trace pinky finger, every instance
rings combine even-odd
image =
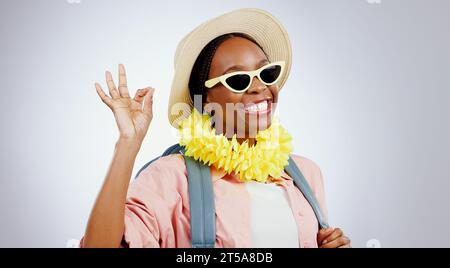
[[[100,85],[97,83],[95,83],[95,86],[97,93],[103,102],[111,108],[112,103],[112,99],[108,96],[105,93],[102,89]]]

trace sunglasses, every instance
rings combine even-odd
[[[285,61],[279,61],[277,62],[270,63],[256,70],[250,71],[238,71],[226,74],[206,81],[205,86],[210,89],[220,82],[227,88],[233,92],[237,93],[241,93],[246,92],[249,88],[254,77],[257,76],[262,83],[268,86],[275,84],[279,79],[284,70]]]

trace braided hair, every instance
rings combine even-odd
[[[202,50],[196,60],[193,66],[190,77],[188,85],[192,102],[194,103],[194,95],[202,95],[202,107],[194,107],[202,114],[203,105],[206,100],[207,93],[207,89],[204,84],[208,79],[210,69],[212,60],[215,53],[218,47],[225,41],[233,37],[241,37],[246,39],[256,44],[265,53],[263,49],[253,38],[246,34],[237,32],[232,33],[228,33],[217,37],[208,43]]]

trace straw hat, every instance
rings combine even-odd
[[[245,8],[229,12],[209,20],[203,23],[190,32],[180,41],[175,52],[174,63],[175,70],[170,93],[168,109],[168,117],[169,121],[173,127],[178,128],[181,121],[189,116],[193,107],[193,101],[190,96],[188,85],[192,68],[198,56],[203,48],[213,39],[221,35],[233,32],[238,32],[246,34],[252,37],[263,49],[268,56],[271,62],[282,60],[286,62],[284,72],[278,83],[280,90],[288,77],[290,71],[292,54],[291,46],[288,34],[280,22],[271,14],[264,10],[253,8]]]

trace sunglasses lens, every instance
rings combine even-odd
[[[237,74],[239,75],[234,75],[229,77],[225,80],[228,85],[235,90],[240,91],[244,91],[242,90],[246,89],[250,82],[250,78],[249,75],[243,74]]]
[[[263,81],[264,82],[268,84],[275,82],[278,78],[281,72],[281,66],[279,65],[275,65],[267,68],[262,71],[261,70],[260,76]]]

